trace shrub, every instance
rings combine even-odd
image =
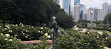
[[[8,35],[10,34],[5,34],[5,35],[1,33],[0,34],[0,49],[21,49],[25,48],[20,42],[22,41],[20,40],[15,37]]]
[[[107,47],[111,48],[111,38],[110,34],[106,33],[105,32],[102,36],[102,37],[104,40],[104,45]]]
[[[95,33],[67,33],[69,34],[61,35],[60,39],[56,42],[56,43],[55,47],[59,49],[103,49],[104,48],[103,39],[101,39],[101,36],[99,34]]]
[[[5,28],[1,26],[0,27],[0,32],[4,33],[5,34],[9,34],[18,38],[19,39],[24,40],[22,41],[27,40],[39,40],[39,39],[44,33],[48,32],[49,28],[45,27],[36,27],[28,25],[19,24],[19,25],[18,25],[9,24],[5,25]]]

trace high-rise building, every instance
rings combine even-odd
[[[86,9],[85,5],[81,4],[80,5],[80,20],[84,19],[83,18],[83,10]]]
[[[78,4],[74,5],[74,18],[77,23],[80,19],[80,6],[81,5]]]
[[[95,21],[99,21],[97,20],[103,21],[104,19],[103,13],[103,9],[91,8],[83,10],[83,20],[85,20],[92,21],[90,20]],[[93,11],[93,13],[91,15],[91,11]]]
[[[94,21],[99,21],[97,20],[103,21],[104,20],[103,13],[103,9],[98,9],[94,8]]]
[[[89,8],[87,14],[87,20],[89,21],[93,20],[91,21],[94,21],[94,12],[91,14],[92,13],[90,12],[95,10],[93,8]]]
[[[99,10],[99,9],[94,8],[94,21],[97,21],[98,19],[98,18],[99,12],[98,14]]]
[[[70,12],[73,17],[74,15],[74,0],[71,0],[71,11]]]
[[[111,4],[109,4],[108,7],[108,13],[111,14]]]
[[[64,0],[63,3],[64,8],[63,6],[63,8],[67,14],[70,14],[70,0]]]
[[[62,9],[65,9],[63,10],[67,13],[66,14],[70,15],[74,15],[74,0],[58,0],[58,3]]]
[[[85,5],[83,11],[83,16],[82,20],[87,20],[88,10],[89,9],[86,9]]]
[[[99,9],[98,12],[98,20],[99,20],[103,21],[104,19],[104,14],[103,16],[104,12],[103,14],[103,9]]]
[[[80,0],[74,0],[74,5],[79,4],[80,4]]]
[[[108,13],[108,3],[103,3],[103,13],[104,19],[105,17]]]

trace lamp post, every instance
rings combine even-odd
[[[58,29],[59,28],[56,21],[56,17],[55,16],[51,18],[53,19],[52,25],[53,33],[53,38],[52,36],[53,40],[53,49],[55,49],[54,44],[55,46],[55,43],[57,40],[59,36]]]
[[[93,25],[92,18],[93,10],[91,10],[91,31],[92,29],[92,23]]]

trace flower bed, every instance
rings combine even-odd
[[[28,25],[19,24],[19,25],[8,24],[4,26],[6,27],[5,28],[1,26],[3,25],[0,25],[0,32],[4,34],[10,34],[10,35],[18,38],[19,39],[20,39],[24,41],[31,40],[39,40],[40,37],[44,35],[44,33],[47,33],[50,29],[46,27],[36,27]]]
[[[0,33],[0,49],[21,49],[25,48],[21,43],[20,44],[21,40],[16,38],[17,37],[10,36],[9,34],[5,34],[5,35],[2,33]]]

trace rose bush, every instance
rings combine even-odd
[[[62,34],[60,38],[57,42],[55,46],[56,48],[61,49],[103,49],[104,48],[103,39],[101,39],[101,36],[99,34],[95,33],[69,33],[64,35],[63,36]]]
[[[26,47],[24,45],[20,43],[21,41],[22,40],[15,38],[17,37],[10,36],[9,34],[5,34],[5,35],[2,33],[0,33],[0,49],[24,49]]]
[[[6,34],[0,33],[0,49],[48,49],[50,47],[46,44],[46,40],[50,39],[49,38],[48,36],[44,34],[40,39],[41,39],[41,43],[38,45],[26,45],[22,44],[20,39],[17,39],[17,38],[10,35],[11,34]]]
[[[43,35],[45,34],[43,33],[47,33],[50,29],[46,27],[36,27],[28,25],[18,24],[20,25],[15,24],[17,25],[10,24],[6,24],[8,25],[5,25],[5,29],[4,27],[1,26],[3,25],[0,25],[0,32],[4,34],[11,34],[9,35],[17,37],[19,39],[24,40],[22,41],[27,40],[39,40],[39,38]]]

